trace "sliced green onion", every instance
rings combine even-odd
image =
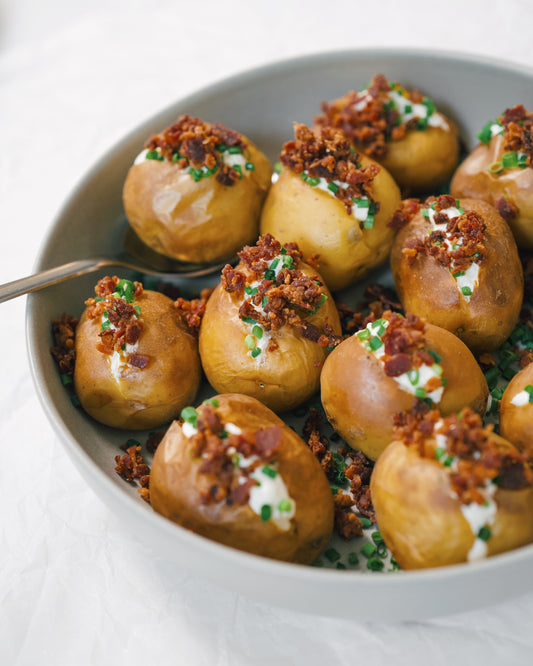
[[[461,290],[463,295],[467,296],[471,296],[472,294],[472,290],[470,287],[466,286],[463,286]]]
[[[420,387],[418,388],[416,388],[415,391],[414,395],[419,398],[425,398],[426,396],[426,391],[424,388]]]
[[[292,256],[288,255],[284,255],[282,258],[282,266],[285,268],[292,269],[294,264],[294,262]]]
[[[210,398],[203,401],[202,404],[208,404],[216,408],[219,407],[219,403],[218,399],[214,398]]]
[[[139,318],[141,315],[141,309],[139,305],[135,305],[133,306],[136,313]]]
[[[278,174],[278,175],[281,174],[283,168],[281,162],[279,161],[274,164],[274,172]]]
[[[368,542],[366,543],[365,543],[361,550],[362,555],[363,555],[367,558],[373,557],[375,555],[376,551],[376,546],[372,543]]]
[[[268,269],[265,271],[264,278],[267,280],[275,281],[276,277],[275,272],[272,270]]]
[[[356,333],[357,336],[359,340],[364,341],[369,339],[371,335],[371,333],[369,329],[366,328]]]
[[[258,339],[262,339],[263,335],[263,330],[261,326],[257,325],[255,325],[252,330],[252,334]]]
[[[419,380],[419,373],[418,369],[412,369],[407,373],[408,377],[409,380],[412,385],[415,386],[418,384]]]
[[[307,182],[310,186],[315,187],[320,183],[320,178],[314,177],[308,177],[307,180]]]
[[[303,170],[300,175],[302,180],[306,182],[307,182],[308,178],[308,176]]]
[[[372,527],[373,524],[371,520],[366,517],[361,517],[360,520],[362,527],[366,529],[367,528]]]
[[[329,182],[327,186],[327,190],[328,188],[331,192],[335,193],[339,190],[339,186],[334,182]]]
[[[257,287],[245,286],[244,289],[246,294],[249,295],[254,295],[258,293],[258,289]]]
[[[371,337],[369,341],[365,345],[368,350],[373,352],[380,348],[383,344],[382,340],[379,337],[375,336]]]
[[[230,154],[242,154],[242,150],[240,147],[236,146],[231,146],[233,147],[229,147],[227,151]]]
[[[275,478],[278,474],[277,470],[272,467],[268,465],[264,465],[262,469],[263,474],[271,478]]]
[[[496,174],[501,172],[503,170],[503,166],[501,162],[497,161],[494,161],[488,168],[488,172],[492,174]]]
[[[477,135],[477,138],[483,143],[488,145],[492,138],[492,125],[495,124],[494,122],[489,120],[483,127]]]
[[[334,548],[333,547],[328,549],[324,552],[324,555],[329,561],[333,563],[338,561],[341,557],[340,553]]]
[[[243,322],[246,323],[253,325],[257,324],[257,322],[253,319],[251,317],[243,316],[242,319]]]
[[[436,352],[433,350],[429,350],[429,353],[434,359],[437,364],[441,362],[442,361],[442,357]]]
[[[279,264],[281,258],[277,257],[271,262],[270,267],[271,271],[272,270],[276,269]]]
[[[443,372],[443,369],[441,365],[434,363],[431,367],[434,373],[440,378]]]
[[[255,358],[261,353],[261,349],[259,348],[255,348],[255,349],[251,351],[251,355],[254,359]]]
[[[487,526],[483,526],[479,531],[477,535],[478,538],[486,542],[490,539],[491,535],[491,531],[489,527]]]
[[[465,271],[457,271],[451,274],[455,278],[457,278],[465,275]]]
[[[198,419],[198,414],[195,408],[188,406],[182,410],[180,415],[183,420],[189,423],[195,427]]]
[[[268,298],[265,294],[262,298],[262,307],[265,308],[268,302]]]
[[[427,208],[422,208],[422,216],[427,219],[429,219],[430,218],[429,209]]]
[[[289,499],[285,498],[279,502],[278,506],[278,510],[281,512],[290,512],[292,508],[292,503]]]
[[[249,350],[253,350],[255,349],[257,345],[256,340],[253,335],[247,335],[245,338],[245,343]]]
[[[165,157],[158,152],[159,151],[153,150],[147,152],[145,157],[148,160],[164,161]]]
[[[79,407],[81,403],[79,397],[76,395],[72,395],[71,398],[71,404],[75,407]]]
[[[439,460],[446,454],[446,450],[442,447],[436,447],[435,450],[434,454],[436,459]]]
[[[341,562],[337,562],[336,567],[337,569],[342,570],[346,570],[346,566]]]
[[[73,379],[71,375],[64,373],[62,374],[61,375],[61,380],[63,385],[66,386],[67,386],[73,383]]]
[[[358,564],[359,562],[359,558],[356,552],[350,552],[348,555],[348,561],[350,565],[354,566]]]
[[[371,537],[374,542],[376,545],[384,542],[383,536],[382,536],[381,532],[377,531],[371,534]]]
[[[261,507],[261,511],[260,516],[262,521],[265,522],[269,520],[271,516],[271,506],[267,504],[266,504]]]
[[[245,169],[249,171],[254,171],[255,169],[255,165],[251,162],[247,162],[245,165]]]
[[[233,170],[234,170],[239,174],[240,178],[241,180],[243,176],[242,171],[242,167],[239,165],[232,165]]]
[[[515,150],[511,152],[508,152],[503,154],[501,158],[501,162],[504,168],[511,168],[518,167],[518,154]]]

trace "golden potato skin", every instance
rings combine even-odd
[[[421,131],[414,129],[406,131],[405,138],[387,143],[387,154],[378,161],[387,169],[404,193],[421,193],[434,191],[438,186],[448,181],[458,164],[459,150],[458,132],[454,123],[447,118],[445,119],[449,126],[449,131],[439,127],[429,127],[425,130]]]
[[[98,421],[106,425],[123,429],[146,429],[161,425],[176,417],[182,408],[193,401],[200,382],[201,370],[196,340],[185,329],[171,299],[160,293],[145,290],[135,302],[141,307],[141,317],[144,321],[144,327],[138,342],[138,353],[150,356],[150,361],[144,369],[127,366],[118,382],[110,371],[109,356],[97,350],[101,321],[100,317],[89,319],[85,311],[76,330],[76,360],[74,378],[76,392],[85,411]]]
[[[268,159],[247,139],[243,137],[249,151],[249,160],[255,164],[254,171],[245,171],[242,178],[230,186],[219,184],[214,175],[195,182],[186,171],[167,161],[149,160],[133,165],[128,172],[123,191],[123,202],[128,221],[141,240],[157,252],[175,259],[192,262],[213,262],[230,257],[247,244],[257,240],[260,210],[269,187],[272,171]]]
[[[502,397],[500,404],[500,432],[503,437],[513,443],[518,448],[533,453],[533,403],[530,402],[525,405],[519,406],[512,404],[512,399],[528,385],[533,385],[533,364],[529,364],[514,376],[509,383]]]
[[[456,282],[449,269],[430,256],[420,253],[410,267],[402,251],[407,240],[411,238],[424,238],[430,229],[430,224],[419,211],[409,224],[398,233],[391,252],[391,267],[397,292],[406,311],[412,312],[436,325],[447,329],[459,337],[474,352],[491,351],[497,349],[510,335],[519,317],[523,295],[523,273],[516,245],[507,224],[493,206],[482,201],[462,198],[459,203],[465,212],[474,211],[483,217],[486,225],[487,254],[479,269],[479,282],[468,303],[460,294]]]
[[[330,540],[333,527],[333,500],[329,484],[317,460],[302,440],[269,409],[253,398],[237,394],[216,395],[219,402],[218,413],[223,422],[230,422],[243,429],[255,429],[277,425],[282,428],[282,438],[277,459],[278,470],[295,505],[295,513],[288,530],[282,530],[272,521],[263,522],[248,504],[240,506],[221,503],[201,504],[200,496],[212,483],[209,476],[198,472],[199,464],[190,457],[188,441],[177,421],[171,425],[155,454],[150,477],[151,504],[156,511],[182,526],[223,544],[259,555],[285,561],[308,564],[312,563]]]
[[[488,167],[496,161],[500,161],[505,150],[503,136],[498,135],[493,137],[488,145],[481,143],[473,151],[460,165],[454,175],[450,187],[452,196],[459,198],[467,197],[482,200],[494,205],[497,199],[503,196],[508,196],[518,208],[518,216],[508,222],[519,248],[533,250],[533,169],[529,167],[524,169],[519,168],[505,169],[499,174],[492,174],[488,172]]]
[[[239,318],[239,308],[243,299],[234,293],[227,293],[220,283],[215,289],[208,302],[200,330],[199,347],[203,368],[210,384],[219,392],[233,391],[255,397],[274,411],[285,411],[298,406],[318,390],[321,369],[328,353],[327,349],[305,338],[293,329],[286,326],[271,332],[271,337],[278,345],[278,349],[261,353],[257,359],[252,358],[244,342],[245,338],[251,331],[251,327]],[[314,315],[309,315],[307,319],[320,328],[327,322],[339,336],[341,331],[339,318],[331,293],[323,286],[327,299]],[[296,268],[309,276],[317,275],[317,271],[301,261]],[[237,265],[237,270],[248,273],[243,263]]]
[[[375,466],[371,479],[370,489],[380,531],[387,545],[402,569],[417,569],[442,566],[465,562],[475,539],[469,524],[462,514],[460,501],[452,492],[447,468],[436,461],[420,457],[416,451],[399,441],[394,441],[384,451]],[[489,556],[517,548],[533,541],[533,487],[517,490],[497,489],[494,498],[498,508],[494,523],[490,527],[492,536],[487,542]],[[511,446],[503,438],[493,435],[503,448]]]
[[[395,380],[385,374],[382,362],[362,345],[354,334],[335,348],[325,362],[321,377],[321,400],[328,419],[334,428],[352,448],[360,450],[368,457],[376,461],[393,438],[393,417],[398,412],[411,410],[414,396],[400,388]],[[426,329],[427,349],[437,352],[442,358],[443,375],[447,381],[441,401],[437,406],[444,416],[455,413],[468,406],[480,414],[484,413],[488,397],[488,387],[482,371],[469,350],[458,338],[442,328],[427,324]]]
[[[282,242],[294,241],[299,245],[305,259],[316,253],[320,255],[320,271],[329,289],[335,291],[355,282],[365,275],[372,268],[382,263],[388,256],[394,237],[394,231],[386,225],[400,204],[400,193],[398,187],[388,172],[383,167],[373,182],[373,199],[381,204],[372,229],[361,229],[361,223],[352,215],[348,215],[344,204],[329,193],[310,186],[302,180],[300,176],[285,168],[271,188],[265,202],[261,216],[261,234],[269,233]],[[361,154],[361,163],[364,168],[374,162]]]

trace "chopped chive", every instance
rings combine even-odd
[[[488,121],[483,127],[477,135],[477,138],[483,143],[488,145],[490,143],[492,136],[492,125],[495,123],[492,121]]]
[[[245,316],[241,318],[243,322],[246,323],[253,325],[257,324],[257,322],[253,319],[250,317]]]
[[[105,330],[110,328],[111,327],[111,323],[110,321],[106,319],[102,324],[101,326],[101,330]]]
[[[286,247],[282,246],[280,251],[281,255],[286,255],[287,253]]]
[[[164,161],[165,157],[158,152],[159,151],[153,150],[147,152],[145,157],[148,160]]]
[[[463,295],[467,296],[471,296],[472,294],[472,290],[470,287],[466,286],[463,286],[461,290]]]
[[[495,366],[491,367],[485,374],[485,378],[488,384],[490,389],[494,388],[498,380],[499,376],[499,369]]]
[[[256,348],[251,351],[251,355],[254,359],[255,358],[261,353],[261,349],[260,348]]]
[[[255,325],[252,330],[252,334],[258,339],[262,339],[263,335],[263,330],[260,325]]]
[[[177,162],[181,159],[181,157],[179,153],[174,153],[172,157],[172,162],[176,163]]]
[[[262,469],[263,474],[271,478],[275,478],[278,474],[277,470],[272,467],[268,465],[264,465]]]
[[[79,407],[81,403],[79,397],[76,395],[72,395],[71,398],[71,404],[75,407]]]
[[[518,166],[518,154],[515,150],[511,152],[503,153],[501,160],[502,166],[505,168],[513,168]]]
[[[141,309],[139,305],[133,305],[134,309],[138,317],[139,316],[141,315]]]
[[[453,272],[452,275],[455,278],[457,278],[465,275],[465,271],[455,271],[457,272]]]
[[[367,541],[362,548],[361,553],[367,558],[373,557],[375,555],[376,551],[376,546],[372,543],[368,542]]]
[[[73,383],[73,379],[71,375],[64,373],[62,374],[61,375],[61,380],[63,385],[66,386],[67,386]]]
[[[412,111],[412,106],[411,104],[407,104],[404,109],[404,113],[407,114],[411,113]]]
[[[328,548],[324,553],[324,555],[329,561],[333,563],[338,561],[341,557],[340,553],[334,548]]]
[[[368,229],[372,229],[374,225],[374,221],[375,221],[374,215],[369,214],[365,220],[364,223],[364,228]]]
[[[292,508],[292,504],[290,500],[286,498],[285,498],[280,501],[278,505],[278,509],[280,512],[284,512],[286,513],[290,512]]]
[[[445,467],[450,467],[452,464],[454,459],[450,456],[448,456],[444,459],[443,463]]]
[[[478,538],[486,542],[490,539],[491,535],[491,531],[489,527],[487,526],[483,526],[479,531],[477,535]]]
[[[188,406],[182,410],[180,415],[183,420],[189,423],[195,427],[198,419],[198,414],[195,408]]]
[[[348,555],[348,561],[350,565],[354,566],[358,564],[359,562],[359,558],[356,552],[350,552]]]
[[[427,208],[422,208],[422,216],[427,219],[431,218],[430,217],[429,209]]]
[[[256,287],[246,286],[245,285],[244,290],[247,295],[254,295],[258,293],[258,288]]]
[[[208,404],[216,408],[220,407],[219,406],[219,403],[218,399],[214,398],[210,398],[203,401],[202,404]]]
[[[420,387],[415,389],[414,395],[419,398],[425,398],[426,396],[426,391],[424,388]]]
[[[228,151],[228,146],[224,143],[220,143],[219,145],[218,143],[217,150],[221,153],[223,153]]]
[[[294,261],[291,255],[284,255],[282,258],[282,266],[285,268],[292,269],[294,265]]]
[[[268,298],[265,294],[262,298],[262,307],[265,308],[268,302]]]
[[[435,449],[434,456],[435,454],[435,459],[439,460],[446,454],[446,450],[442,447],[436,447]]]
[[[267,504],[266,504],[261,507],[261,511],[260,516],[262,521],[265,522],[269,520],[271,516],[271,506]]]
[[[245,165],[245,169],[249,171],[254,171],[255,169],[255,165],[251,162],[247,162]]]
[[[237,172],[239,174],[240,178],[241,180],[243,176],[242,173],[242,167],[239,165],[232,165],[233,170]]]
[[[415,386],[418,384],[419,380],[419,373],[418,369],[412,369],[407,373],[408,377],[409,380],[412,385]]]
[[[274,172],[279,175],[280,174],[281,174],[283,168],[282,165],[280,161],[279,161],[274,164]]]
[[[377,544],[377,554],[380,558],[384,558],[387,556],[388,550],[386,545],[384,541],[383,541]]]
[[[382,346],[383,346],[383,342],[382,341],[379,337],[375,336],[374,336],[370,338],[370,339],[365,345],[365,346],[369,351],[374,352]]]
[[[242,150],[240,147],[236,146],[232,146],[228,148],[227,152],[230,154],[242,154]]]
[[[334,182],[329,182],[327,186],[327,190],[328,188],[331,192],[335,193],[339,190],[339,186]]]
[[[302,180],[306,182],[307,182],[308,178],[308,176],[303,170],[300,175]]]
[[[104,300],[104,298],[102,297],[95,297],[94,301],[96,302],[100,302]]]
[[[275,281],[276,277],[275,273],[273,270],[267,269],[264,274],[264,278],[267,280]]]
[[[497,161],[495,161],[487,169],[489,173],[494,174],[500,173],[503,169],[503,166],[501,162]]]
[[[270,267],[271,270],[275,270],[279,264],[281,258],[277,257],[271,262]]]
[[[356,333],[357,336],[359,340],[364,341],[370,338],[371,335],[370,330],[366,328]]]
[[[245,338],[245,343],[249,350],[253,350],[256,348],[257,344],[255,338],[251,335],[247,335]]]
[[[308,177],[307,180],[307,182],[310,186],[315,187],[320,183],[320,178],[314,177]]]
[[[442,361],[442,357],[436,352],[433,350],[429,350],[429,353],[434,359],[437,364],[441,362]]]
[[[376,545],[384,542],[384,540],[381,534],[381,532],[377,531],[376,531],[371,534],[372,541],[373,540]]]
[[[373,571],[382,571],[384,567],[384,561],[376,557],[371,557],[367,562],[367,568]]]
[[[365,529],[371,527],[372,527],[373,524],[371,520],[366,517],[361,517],[360,520],[361,524]]]
[[[439,377],[441,377],[443,372],[443,369],[441,365],[437,364],[433,364],[431,367],[434,373]]]
[[[379,326],[380,327],[384,326],[387,322],[387,320],[383,318],[380,318],[371,323],[371,328],[375,328]]]

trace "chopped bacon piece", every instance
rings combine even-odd
[[[502,196],[495,201],[495,206],[502,217],[508,222],[512,220],[517,216],[518,212],[518,208],[511,198],[506,197]]]

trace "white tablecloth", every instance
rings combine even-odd
[[[0,353],[2,369],[0,388],[1,492],[0,567],[0,664],[7,666],[35,664],[191,664],[230,665],[391,663],[396,664],[531,664],[533,647],[533,593],[481,611],[410,624],[360,623],[313,617],[262,605],[220,589],[178,570],[135,540],[85,484],[71,464],[38,403],[29,373],[24,338],[24,297],[0,306]],[[55,214],[75,183],[109,146],[138,123],[176,99],[217,79],[269,61],[316,51],[371,46],[415,46],[476,53],[530,65],[533,6],[528,0],[508,0],[504,3],[469,0],[432,3],[425,0],[382,0],[373,3],[272,0],[259,4],[251,1],[111,0],[5,0],[0,3],[0,125],[4,147],[0,152],[0,217],[2,224],[0,283],[28,274]]]

